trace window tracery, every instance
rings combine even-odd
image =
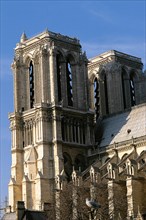
[[[29,79],[30,93],[30,108],[33,108],[34,106],[34,76],[33,65],[32,61],[30,61],[29,70]]]
[[[99,97],[99,83],[96,77],[94,80],[94,98],[93,96],[94,100],[94,105],[96,116],[96,121],[98,119],[100,112]]]
[[[68,106],[73,106],[73,91],[72,84],[73,86],[72,81],[72,70],[71,65],[69,59],[67,59],[66,68],[66,72],[67,86],[67,92]]]
[[[134,106],[136,104],[135,95],[135,91],[134,78],[134,72],[131,72],[130,75],[130,80],[129,81],[130,85],[130,89],[131,101],[131,106]]]

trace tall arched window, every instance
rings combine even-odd
[[[60,56],[59,53],[56,57],[56,61],[57,71],[57,79],[58,93],[58,101],[60,102],[62,100],[61,85],[61,65],[60,60]]]
[[[70,180],[72,171],[73,171],[73,166],[71,157],[68,153],[64,152],[63,154],[64,162],[64,170],[68,178],[66,179]]]
[[[108,98],[108,94],[107,83],[107,78],[105,73],[104,78],[104,86],[105,100],[106,114],[110,113],[109,112]]]
[[[135,95],[134,81],[134,74],[132,71],[130,74],[129,84],[130,82],[130,88],[131,102],[131,106],[134,106],[136,104]]]
[[[94,83],[94,98],[93,96],[94,100],[94,105],[96,116],[96,120],[99,116],[100,112],[99,97],[99,83],[97,79],[98,78],[95,78]]]
[[[72,81],[72,72],[71,65],[69,61],[70,60],[67,60],[66,67],[66,71],[67,85],[67,94],[68,102],[68,106],[73,106],[73,96]]]
[[[30,108],[33,108],[34,106],[34,78],[33,65],[32,61],[30,61],[29,70],[29,78],[30,92]]]
[[[126,109],[126,73],[125,69],[122,68],[122,89],[123,97],[123,101],[124,109]]]
[[[75,170],[78,170],[83,171],[85,169],[85,165],[86,165],[84,156],[80,154],[78,154],[75,158],[74,162],[74,166]]]

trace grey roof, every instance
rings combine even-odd
[[[99,146],[101,147],[109,145],[120,142],[129,140],[133,138],[137,138],[146,135],[146,104],[142,104],[144,105],[141,105],[133,107],[131,111],[129,111],[119,114],[104,119],[102,123],[103,128],[103,132],[102,139]]]
[[[14,212],[10,213],[5,213],[1,220],[16,220],[16,213]]]

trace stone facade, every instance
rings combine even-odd
[[[15,108],[14,113],[9,115],[11,125],[10,125],[12,136],[12,156],[11,179],[9,186],[9,200],[13,210],[15,210],[16,201],[25,200],[26,208],[37,209],[39,210],[44,202],[52,202],[53,192],[55,188],[55,177],[65,170],[69,178],[72,171],[72,166],[81,166],[82,171],[86,166],[86,156],[88,147],[92,146],[94,139],[94,113],[89,110],[88,106],[87,85],[88,87],[87,72],[87,58],[81,51],[81,47],[78,40],[50,32],[46,31],[41,34],[28,40],[22,34],[21,42],[16,46],[15,53],[15,57],[12,66],[14,77],[14,104]]]
[[[11,178],[9,185],[9,203],[13,211],[15,211],[17,201],[24,201],[27,209],[42,210],[43,203],[52,203],[55,195],[54,190],[61,189],[64,175],[65,173],[67,181],[71,181],[71,175],[78,179],[82,179],[85,173],[92,177],[90,185],[99,178],[93,180],[93,176],[99,176],[106,179],[109,190],[109,211],[109,215],[111,219],[116,216],[115,209],[115,188],[124,193],[124,200],[127,205],[125,210],[127,218],[139,216],[146,213],[145,201],[146,195],[146,178],[145,174],[146,154],[146,106],[142,103],[146,103],[146,77],[142,71],[143,65],[140,58],[135,57],[112,50],[87,61],[86,54],[82,52],[79,40],[51,32],[47,30],[36,36],[28,39],[24,33],[15,49],[15,56],[12,65],[14,80],[14,112],[9,115],[12,138],[12,155]],[[142,125],[136,128],[137,120],[143,120]],[[80,177],[74,172],[80,168]],[[132,119],[128,121],[128,117],[131,111]],[[125,132],[121,133],[123,127]],[[139,118],[135,115],[139,113]],[[135,124],[132,123],[133,119]]]

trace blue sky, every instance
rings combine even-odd
[[[116,0],[112,1],[62,1],[1,1],[0,14],[1,28],[0,33],[0,145],[1,149],[0,154],[0,192],[2,202],[7,194],[7,186],[10,177],[11,155],[10,156],[11,145],[8,116],[8,112],[13,112],[13,78],[10,68],[13,58],[15,45],[19,42],[22,33],[24,30],[28,38],[29,38],[43,31],[47,28],[51,31],[74,37],[79,38],[84,52],[85,49],[88,59],[103,52],[113,49],[139,57],[141,57],[146,69],[146,2],[141,0],[121,1]]]

